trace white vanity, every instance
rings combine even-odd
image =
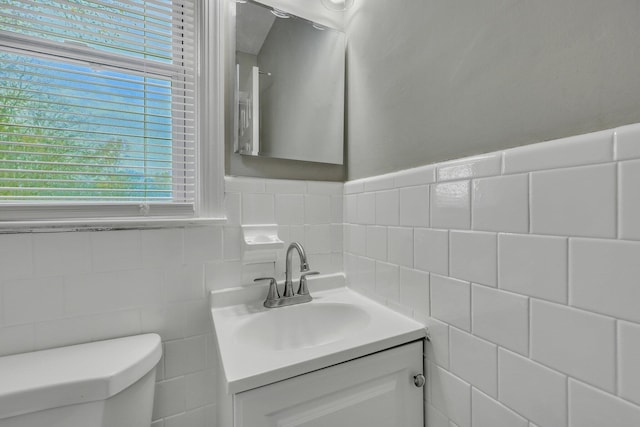
[[[218,402],[218,423],[219,427],[314,426],[420,427],[424,425],[424,369],[423,350],[426,331],[421,324],[339,285],[342,278],[336,277],[309,279],[314,300],[303,304],[272,309],[264,308],[262,304],[267,288],[263,286],[211,292],[211,311],[218,342],[220,359]]]

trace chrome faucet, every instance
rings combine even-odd
[[[291,266],[293,254],[293,249],[297,250],[299,255],[300,263],[300,272],[305,272],[309,270],[309,267],[305,251],[301,244],[297,242],[292,242],[289,246],[286,253],[285,276],[285,285],[283,297],[290,297],[294,295],[293,290],[292,277]]]
[[[307,287],[307,276],[321,274],[315,271],[310,272],[305,250],[301,244],[297,242],[291,243],[286,252],[285,277],[284,291],[282,296],[280,296],[276,279],[269,277],[256,278],[254,282],[265,280],[270,280],[268,295],[264,303],[264,307],[271,308],[280,307],[308,302],[312,300]],[[300,271],[304,274],[301,274],[298,290],[294,293],[293,288],[291,266],[294,249],[297,250],[300,260]]]

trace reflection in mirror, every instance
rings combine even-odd
[[[240,154],[336,164],[343,164],[345,45],[345,37],[343,33],[252,1],[236,4],[236,109],[235,113],[236,131],[235,151]]]

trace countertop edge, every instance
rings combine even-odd
[[[302,375],[356,359],[375,353],[418,340],[426,338],[426,328],[412,330],[401,334],[340,351],[277,369],[267,372],[244,378],[229,381],[225,378],[227,394],[234,394],[243,392]]]

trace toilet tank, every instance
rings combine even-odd
[[[161,341],[157,334],[140,335],[8,356],[0,357],[0,427],[149,427],[151,420],[155,379],[155,368],[162,354]]]

